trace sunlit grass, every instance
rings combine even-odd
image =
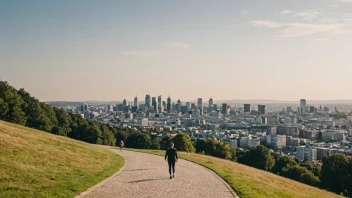
[[[111,175],[123,166],[125,159],[104,148],[59,136],[0,121],[0,197],[37,197],[72,197],[94,185]]]
[[[241,198],[262,198],[266,197],[275,198],[292,198],[296,197],[309,198],[329,198],[340,197],[340,196],[326,191],[303,184],[271,173],[233,162],[205,155],[184,153],[180,152],[179,157],[183,159],[188,160],[206,167],[214,171],[232,187]],[[166,151],[154,150],[145,150],[129,149],[129,150],[153,154],[164,156]]]

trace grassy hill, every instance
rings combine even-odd
[[[0,198],[9,197],[72,197],[101,181],[111,175],[124,165],[124,158],[123,158],[106,149],[67,138],[12,124],[0,121]]]
[[[294,181],[274,174],[227,160],[204,155],[184,153],[180,152],[179,157],[196,163],[206,167],[214,171],[228,183],[236,192],[241,198],[268,198],[266,197],[275,198],[294,198],[298,197],[307,198],[336,198],[341,196]],[[153,154],[164,156],[166,151],[154,150],[145,150],[129,149],[129,150]]]

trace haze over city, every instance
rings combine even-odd
[[[159,1],[70,1],[4,1],[0,2],[0,78],[9,82],[17,88],[23,87],[42,101],[66,100],[73,101],[93,100],[112,101],[126,99],[131,100],[136,96],[143,99],[145,94],[170,96],[174,99],[195,100],[199,97],[206,98],[212,97],[217,100],[236,99],[263,99],[299,101],[300,97],[310,100],[345,100],[352,99],[352,93],[349,86],[352,72],[351,62],[352,40],[352,0],[313,0],[281,1],[264,1],[177,1],[173,2]]]

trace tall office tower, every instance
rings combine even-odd
[[[288,106],[286,112],[290,113],[290,112],[294,111],[292,109],[292,106]]]
[[[163,111],[167,110],[167,105],[165,101],[162,101],[162,105]]]
[[[258,105],[258,113],[261,114],[265,114],[265,107],[267,106],[263,105]]]
[[[213,99],[211,97],[209,100],[209,107],[212,107],[214,103]]]
[[[176,108],[175,107],[175,103],[173,102],[172,101],[171,110],[175,110]]]
[[[198,106],[198,109],[202,109],[203,105],[202,98],[198,98],[198,104],[197,102]]]
[[[123,102],[123,107],[126,107],[128,104],[126,99],[124,99]]]
[[[308,112],[312,113],[315,113],[315,107],[314,106],[310,106],[310,111]]]
[[[251,111],[251,105],[249,104],[244,104],[244,112],[248,113],[249,112]]]
[[[88,105],[86,102],[83,106],[85,107],[83,108],[85,112],[86,111],[87,111],[89,106]]]
[[[113,105],[108,105],[107,110],[109,111],[113,111]]]
[[[191,108],[191,103],[190,102],[186,102],[186,107],[188,112]]]
[[[172,108],[172,105],[171,107],[172,103],[171,105],[171,99],[169,96],[167,99],[167,111],[170,112],[171,112]]]
[[[145,105],[147,108],[151,108],[152,104],[151,97],[148,93],[145,98]]]
[[[194,109],[196,108],[196,104],[195,103],[191,103],[191,108]]]
[[[221,112],[222,114],[226,114],[227,112],[227,104],[225,103],[222,104]]]
[[[297,146],[296,149],[296,154],[297,152],[296,158],[300,161],[304,161],[305,159],[305,151],[306,147],[304,146]]]
[[[138,107],[138,98],[137,95],[134,99],[134,107]]]
[[[306,114],[307,113],[306,110],[306,99],[301,99],[300,102],[300,114]]]
[[[160,96],[162,95],[158,96],[158,111],[161,113],[163,113],[164,110],[162,102],[162,96]]]
[[[158,102],[156,97],[152,97],[152,105],[155,112],[158,113]]]

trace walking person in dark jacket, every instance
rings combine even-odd
[[[165,162],[167,158],[168,162],[169,168],[170,179],[171,179],[175,177],[175,163],[177,162],[178,158],[177,151],[174,147],[174,144],[172,143],[170,143],[170,148],[167,149],[165,156]]]

